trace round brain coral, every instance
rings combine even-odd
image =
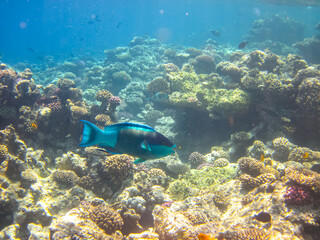
[[[313,151],[308,148],[304,147],[297,147],[292,150],[289,155],[288,158],[289,161],[302,162],[315,160],[317,159],[313,159]]]
[[[13,84],[14,84],[14,80],[18,78],[16,71],[12,69],[5,69],[0,71],[0,83],[4,84],[2,85],[6,85],[10,88],[12,88]]]
[[[296,101],[300,108],[304,111],[310,112],[311,114],[315,114],[320,113],[320,83],[319,79],[315,78],[307,78],[302,81],[298,88],[298,94],[296,100]]]
[[[286,178],[295,184],[298,184],[306,187],[312,190],[317,193],[319,193],[320,191],[320,174],[317,173],[311,170],[304,168],[298,168],[290,167],[285,169],[285,174]]]
[[[195,60],[192,65],[193,65],[197,74],[209,74],[215,71],[216,64],[214,60],[211,56],[205,55],[200,55],[196,57]]]
[[[89,211],[89,218],[99,226],[99,228],[103,229],[107,234],[112,234],[118,230],[122,229],[123,223],[124,225],[123,220],[118,212],[111,208],[102,204],[100,204],[96,206],[92,206]]]
[[[125,154],[121,154],[123,155],[113,155],[108,157],[107,156],[105,160],[101,162],[102,167],[101,170],[101,174],[106,178],[113,182],[114,184],[118,184],[125,180],[128,176],[132,174],[133,166],[133,157],[130,156]]]
[[[168,92],[169,90],[169,85],[167,81],[163,78],[162,77],[158,77],[154,79],[149,83],[148,82],[147,88],[150,93],[154,94],[158,92]]]
[[[111,120],[110,116],[104,114],[100,114],[96,116],[95,119],[96,120],[98,124],[105,126],[109,125],[111,124]]]
[[[191,164],[192,168],[195,168],[201,164],[205,163],[206,161],[204,156],[198,152],[192,152],[189,157],[188,160],[189,163]]]
[[[7,159],[8,155],[8,151],[7,146],[4,145],[0,145],[0,163],[1,163]]]
[[[75,86],[75,85],[74,81],[71,80],[66,78],[62,78],[60,79],[59,79],[57,83],[57,87],[64,91],[64,90],[68,90],[70,88]]]
[[[69,185],[73,185],[77,182],[78,178],[78,177],[75,173],[75,172],[68,170],[58,170],[53,173],[53,179],[57,182],[61,184]]]
[[[234,231],[223,234],[225,236],[223,236],[225,240],[243,240],[247,239],[258,240],[268,240],[272,239],[272,234],[268,232],[263,229],[253,228],[242,228],[244,229],[239,229]]]
[[[209,221],[208,218],[205,213],[204,213],[200,211],[193,210],[189,210],[182,213],[182,214],[188,218],[192,223],[193,227],[194,226],[206,223]]]
[[[112,96],[113,96],[112,93],[108,92],[110,91],[104,90],[100,90],[96,93],[95,98],[96,100],[103,103],[107,103]]]
[[[253,158],[247,157],[243,157],[238,160],[238,164],[242,172],[248,174],[253,177],[257,177],[258,176],[262,173],[262,169],[264,168],[264,164],[263,163],[258,161]]]
[[[218,159],[213,162],[213,166],[216,167],[224,167],[229,165],[229,160],[225,158],[220,158]]]
[[[75,106],[71,106],[70,109],[72,116],[75,119],[79,119],[84,117],[84,116],[89,114],[88,108],[87,110],[85,107]]]

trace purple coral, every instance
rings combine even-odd
[[[116,96],[112,96],[111,98],[110,96],[109,102],[110,104],[118,106],[119,104],[120,106],[121,101],[120,97]]]
[[[285,200],[283,201],[287,204],[296,205],[303,205],[308,204],[310,203],[312,199],[312,195],[310,190],[304,187],[300,186],[290,186],[292,187],[288,187],[285,195],[284,196]]]
[[[109,105],[107,110],[110,112],[114,112],[116,108],[116,107],[120,105],[121,101],[120,97],[116,96],[113,96],[109,98]]]

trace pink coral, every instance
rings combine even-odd
[[[286,204],[297,205],[303,205],[308,204],[310,203],[312,199],[312,195],[310,190],[304,187],[300,186],[291,186],[293,187],[288,187],[285,196],[284,194],[285,202]]]

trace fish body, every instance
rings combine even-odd
[[[216,30],[212,30],[210,31],[215,37],[219,37],[220,35],[220,31]]]
[[[84,125],[82,141],[78,146],[85,147],[96,145],[104,149],[104,151],[115,154],[127,154],[139,158],[133,163],[138,163],[143,162],[149,159],[154,159],[164,157],[175,152],[172,149],[176,147],[170,140],[149,126],[132,123],[123,123],[106,126],[103,131],[93,124],[84,120],[80,120]]]
[[[240,49],[243,49],[248,43],[248,41],[244,41],[242,42],[238,45],[239,50]]]
[[[260,212],[260,213],[256,215],[251,219],[256,219],[258,221],[266,223],[271,221],[272,218],[270,214],[266,212]]]
[[[163,92],[157,92],[157,93],[153,95],[150,99],[151,101],[159,103],[164,103],[169,101],[169,95],[167,93]]]

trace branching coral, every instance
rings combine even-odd
[[[312,194],[310,190],[308,188],[300,186],[292,186],[287,188],[286,193],[284,196],[284,201],[286,204],[293,205],[303,205],[311,203],[312,198]]]

